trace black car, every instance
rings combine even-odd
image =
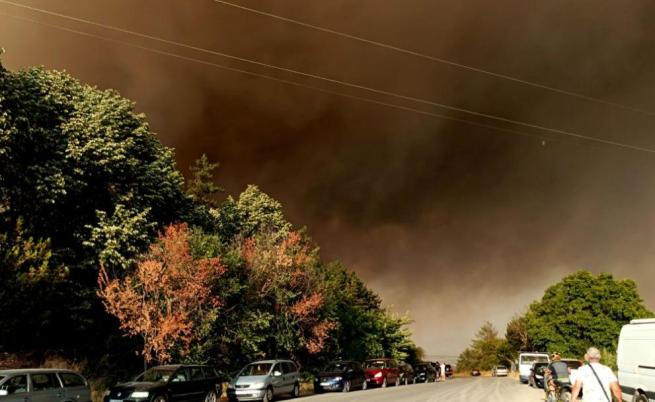
[[[453,376],[453,370],[451,365],[449,364],[445,364],[445,377],[450,378]]]
[[[216,402],[220,396],[221,392],[219,376],[214,368],[206,366],[194,365],[166,365],[151,368],[142,373],[133,381],[114,386],[104,397],[104,402]]]
[[[367,389],[367,384],[365,374],[363,368],[359,363],[351,361],[338,361],[330,363],[323,372],[319,373],[314,380],[314,387],[315,393],[320,393],[326,391],[337,391],[348,392],[355,388]]]
[[[407,384],[412,384],[416,382],[415,379],[414,370],[412,366],[407,363],[401,362],[400,364],[399,362],[400,380],[400,384],[409,385]]]
[[[436,362],[427,362],[435,369],[437,378],[438,380],[441,376],[441,365],[438,361]]]
[[[534,363],[530,370],[530,374],[528,380],[529,385],[533,387],[540,388],[544,389],[544,372],[550,363],[546,362],[540,362],[538,363]]]
[[[437,372],[431,363],[427,362],[423,362],[414,365],[414,375],[417,382],[424,382],[426,383],[431,382],[435,382],[437,379]]]

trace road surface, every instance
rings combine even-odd
[[[521,385],[517,379],[509,378],[477,377],[479,378],[459,378],[437,383],[421,384],[380,389],[371,389],[364,391],[359,390],[348,393],[329,393],[303,398],[297,401],[318,402],[344,402],[348,401],[365,402],[431,402],[435,401],[462,402],[478,401],[491,402],[542,402],[544,397],[543,391],[533,389],[526,385]]]

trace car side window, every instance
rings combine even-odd
[[[281,363],[276,363],[272,371],[273,375],[274,374],[277,372],[281,374],[284,374],[284,370]]]
[[[186,368],[180,368],[175,372],[171,381],[172,382],[184,382],[189,381],[189,377],[188,372]]]
[[[204,378],[203,372],[201,367],[191,367],[190,370],[190,376],[191,380],[203,380]]]
[[[288,373],[296,373],[298,370],[296,365],[292,362],[288,362],[284,365],[286,365],[286,370],[284,370]]]
[[[11,378],[4,383],[0,388],[1,390],[6,390],[8,394],[16,394],[25,393],[28,391],[27,380],[27,375],[19,375]]]
[[[60,379],[64,387],[82,387],[86,386],[85,380],[80,376],[76,374],[72,373],[58,373]]]
[[[60,388],[59,382],[54,373],[38,373],[36,374],[30,374],[31,383],[34,391],[42,391],[51,389]]]
[[[213,367],[202,367],[202,369],[205,378],[216,378],[218,377],[218,373],[216,371]]]

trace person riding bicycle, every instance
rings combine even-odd
[[[570,382],[569,375],[569,369],[566,363],[561,361],[561,356],[557,353],[553,353],[551,357],[551,364],[547,368],[545,372],[545,377],[544,386],[547,394],[556,396],[558,387],[556,382],[565,383]]]

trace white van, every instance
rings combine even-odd
[[[624,401],[637,402],[644,402],[655,401],[655,318],[649,319],[632,320],[630,324],[623,326],[620,335],[617,353],[618,377],[622,388]]]
[[[534,352],[527,352],[523,353],[520,353],[518,361],[519,377],[521,383],[528,383],[528,379],[530,375],[531,369],[534,363],[550,363],[550,359],[548,353]]]

